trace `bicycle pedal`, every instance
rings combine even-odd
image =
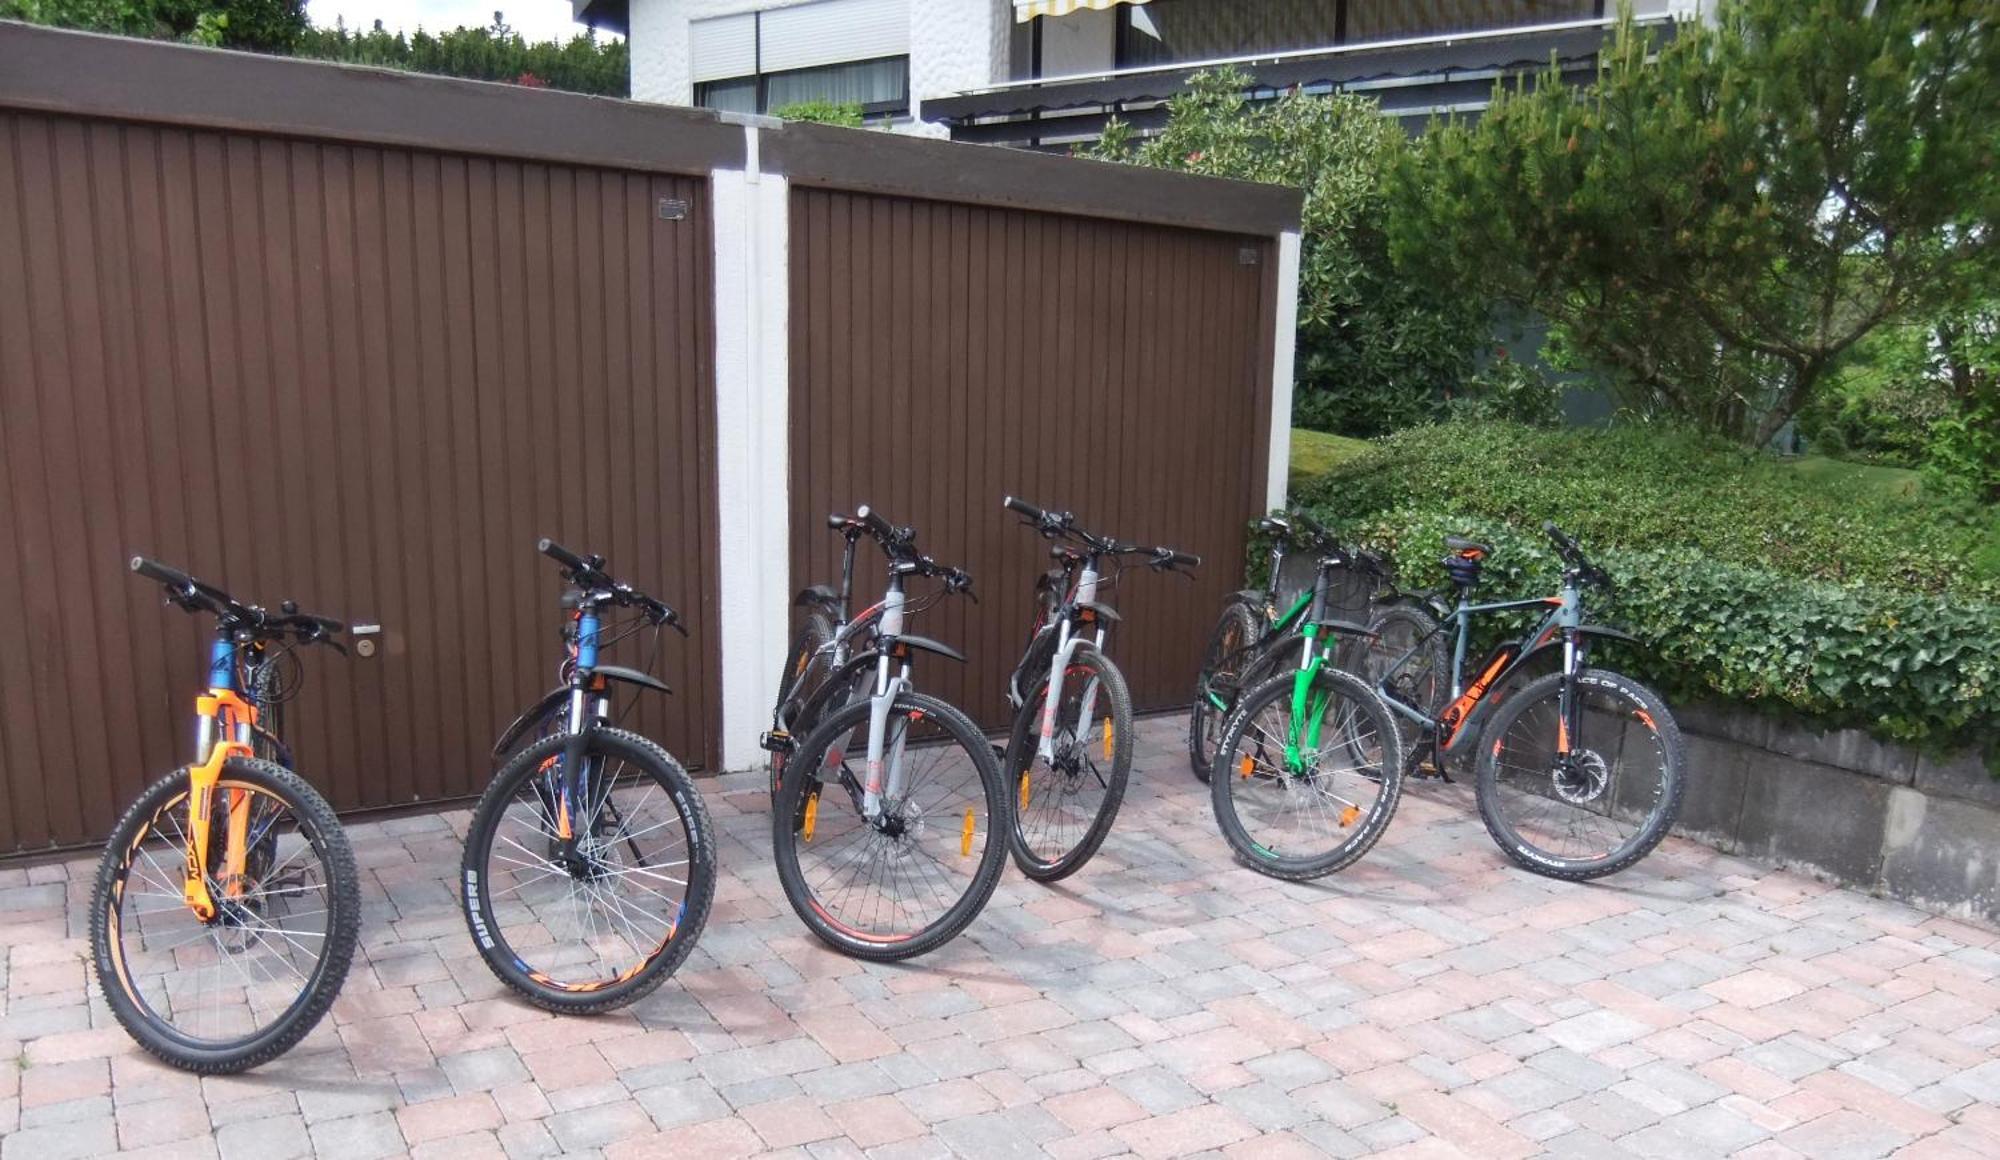
[[[770,753],[790,755],[796,748],[796,742],[788,732],[774,730],[760,734],[759,746]]]

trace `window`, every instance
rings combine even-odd
[[[866,116],[900,115],[908,111],[908,57],[894,57],[754,75],[698,83],[695,90],[696,106],[735,112],[766,113],[797,102],[821,100],[842,104],[859,104]]]
[[[764,113],[798,102],[818,100],[859,105],[868,116],[898,115],[909,111],[908,52],[909,11],[904,0],[819,0],[815,3],[690,22],[690,64],[696,105],[728,111]]]

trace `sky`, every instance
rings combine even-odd
[[[504,12],[507,23],[528,40],[566,40],[584,29],[572,21],[570,0],[308,0],[308,14],[315,26],[331,27],[339,16],[351,29],[367,30],[379,18],[387,29],[413,32],[419,27],[435,33],[463,25],[481,27],[491,24],[495,10]]]

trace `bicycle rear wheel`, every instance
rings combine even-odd
[[[300,777],[269,761],[234,757],[226,761],[212,798],[206,887],[218,910],[208,922],[197,917],[184,901],[183,887],[190,842],[187,828],[191,782],[185,767],[153,783],[127,811],[114,830],[96,875],[91,916],[93,966],[112,1013],[144,1050],[173,1066],[201,1074],[227,1074],[263,1064],[291,1048],[320,1021],[344,982],[358,936],[360,903],[357,872],[349,843],[329,804]],[[239,871],[227,868],[227,844],[232,823],[242,827],[244,860]]]
[[[809,613],[795,638],[780,680],[779,692],[773,713],[773,729],[782,731],[794,739],[810,731],[812,723],[800,717],[800,713],[815,690],[829,675],[827,665],[830,655],[821,651],[833,638],[834,629],[827,617],[817,610]],[[774,794],[781,780],[787,753],[780,747],[772,753],[770,787]]]
[[[1130,695],[1121,672],[1094,647],[1080,644],[1067,667],[1050,737],[1054,761],[1040,757],[1038,741],[1048,684],[1046,668],[1031,689],[1017,716],[1007,752],[1005,781],[1017,796],[1010,846],[1015,864],[1030,878],[1050,883],[1070,876],[1088,862],[1100,848],[1117,815],[1128,781],[1134,742]],[[1088,720],[1082,716],[1086,700],[1093,705]]]
[[[1226,603],[1205,651],[1190,713],[1188,750],[1191,768],[1198,780],[1208,782],[1218,740],[1228,717],[1233,700],[1242,687],[1243,674],[1233,668],[1249,656],[1244,650],[1258,638],[1259,618],[1250,605],[1239,599]]]
[[[1368,628],[1377,635],[1360,653],[1357,673],[1374,688],[1386,687],[1400,702],[1434,716],[1443,709],[1446,700],[1448,664],[1443,634],[1436,631],[1439,623],[1428,610],[1412,602],[1386,606],[1371,619]],[[1392,712],[1406,751],[1419,742],[1424,728],[1419,722]]]
[[[463,854],[461,903],[475,944],[494,975],[535,1005],[561,1013],[599,1013],[629,1004],[656,989],[686,959],[703,929],[713,897],[716,864],[711,827],[699,793],[681,766],[659,746],[637,734],[600,725],[583,742],[584,775],[570,811],[577,849],[566,855],[559,831],[561,771],[569,735],[554,734],[516,754],[492,781],[474,812]]]
[[[1246,694],[1224,731],[1211,776],[1211,799],[1224,837],[1248,866],[1273,877],[1302,881],[1336,872],[1362,857],[1386,830],[1399,800],[1403,765],[1399,735],[1381,698],[1351,674],[1324,667],[1315,679],[1307,712],[1318,706],[1319,732],[1316,745],[1309,744],[1310,721],[1300,721],[1298,768],[1288,768],[1286,750],[1292,727],[1295,672],[1279,673]]]
[[[1677,817],[1685,790],[1685,743],[1664,701],[1646,686],[1608,670],[1585,669],[1576,676],[1577,726],[1566,756],[1558,748],[1563,673],[1537,678],[1499,708],[1479,752],[1476,794],[1482,818],[1495,842],[1517,864],[1536,873],[1571,881],[1608,875],[1633,865],[1658,845]]]
[[[794,910],[816,936],[842,952],[862,959],[893,961],[925,954],[959,934],[988,902],[1004,867],[1013,816],[992,746],[963,713],[934,697],[906,692],[893,698],[885,728],[889,753],[901,744],[905,788],[899,799],[885,799],[875,819],[863,815],[863,796],[871,701],[863,699],[831,713],[794,754],[772,809],[774,857],[782,886]]]

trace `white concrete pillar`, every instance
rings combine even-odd
[[[1284,508],[1286,501],[1295,364],[1295,351],[1300,269],[1300,233],[1294,229],[1279,234],[1276,279],[1277,302],[1275,325],[1267,484],[1265,506],[1267,510]]]
[[[785,178],[757,171],[758,129],[747,126],[747,169],[712,173],[715,297],[718,559],[723,769],[734,772],[762,766],[766,756],[756,743],[767,726],[790,635],[788,393],[788,190]]]

